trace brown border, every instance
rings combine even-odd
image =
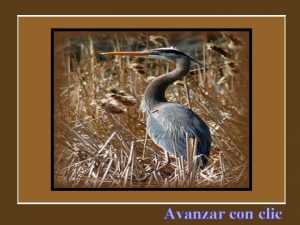
[[[283,18],[176,18],[139,18],[139,24],[135,23],[137,18],[27,18],[19,18],[20,56],[20,155],[20,202],[59,201],[93,202],[108,201],[132,201],[203,202],[246,202],[284,202],[283,177],[283,57]],[[49,162],[49,144],[50,132],[49,128],[50,108],[50,78],[49,74],[50,62],[50,34],[49,29],[53,27],[101,27],[106,28],[119,27],[153,27],[157,28],[200,27],[249,27],[253,29],[253,157],[253,192],[234,192],[230,193],[218,192],[205,192],[205,195],[185,192],[155,192],[80,192],[51,192],[48,176],[50,167]],[[272,39],[267,39],[269,33],[275,34]]]

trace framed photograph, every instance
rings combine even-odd
[[[53,190],[80,190],[84,188],[110,190],[141,190],[174,189],[178,190],[203,189],[226,189],[251,190],[251,68],[251,29],[126,29],[52,29],[52,76],[53,84],[52,91],[53,103],[52,108],[53,138],[52,147],[53,155],[52,168]]]

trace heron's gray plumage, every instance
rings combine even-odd
[[[203,154],[207,156],[209,155],[209,148],[211,143],[211,139],[209,129],[203,120],[195,113],[190,109],[182,105],[174,103],[167,103],[159,106],[154,110],[148,114],[147,123],[147,130],[149,135],[155,143],[167,151],[174,155],[175,155],[174,148],[175,146],[176,155],[180,156],[181,155],[186,159],[186,134],[188,134],[190,138],[197,138],[199,143],[197,147],[197,155]]]

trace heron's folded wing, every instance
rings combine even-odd
[[[198,154],[209,154],[209,148],[211,140],[209,129],[202,119],[195,113],[190,109],[182,105],[176,104],[168,104],[158,108],[156,111],[151,113],[151,126],[152,130],[156,128],[159,132],[162,138],[166,138],[171,139],[165,142],[170,142],[170,140],[174,140],[178,152],[183,155],[185,155],[186,149],[186,133],[192,138],[197,138],[200,143],[198,149]],[[169,144],[164,143],[165,145],[169,146],[172,144],[168,143]],[[163,142],[161,139],[160,142]]]

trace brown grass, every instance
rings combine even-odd
[[[248,95],[248,36],[242,32],[238,33],[224,32],[187,32],[180,35],[175,32],[158,32],[154,33],[144,32],[111,33],[107,32],[79,33],[61,32],[55,34],[55,62],[54,77],[55,81],[54,130],[54,167],[55,187],[106,188],[141,187],[145,188],[174,187],[248,187],[249,178]],[[173,64],[151,60],[143,60],[138,58],[120,57],[103,58],[98,53],[102,51],[141,50],[146,48],[167,46],[181,39],[195,39],[199,42],[193,42],[194,57],[206,64],[209,68],[204,71],[194,64],[184,82],[179,81],[169,87],[166,96],[169,101],[175,101],[189,106],[206,121],[210,128],[213,140],[208,166],[203,170],[199,170],[192,141],[188,142],[188,161],[172,157],[169,165],[163,166],[164,152],[147,137],[145,129],[145,116],[138,110],[145,88],[152,78],[174,68]]]

